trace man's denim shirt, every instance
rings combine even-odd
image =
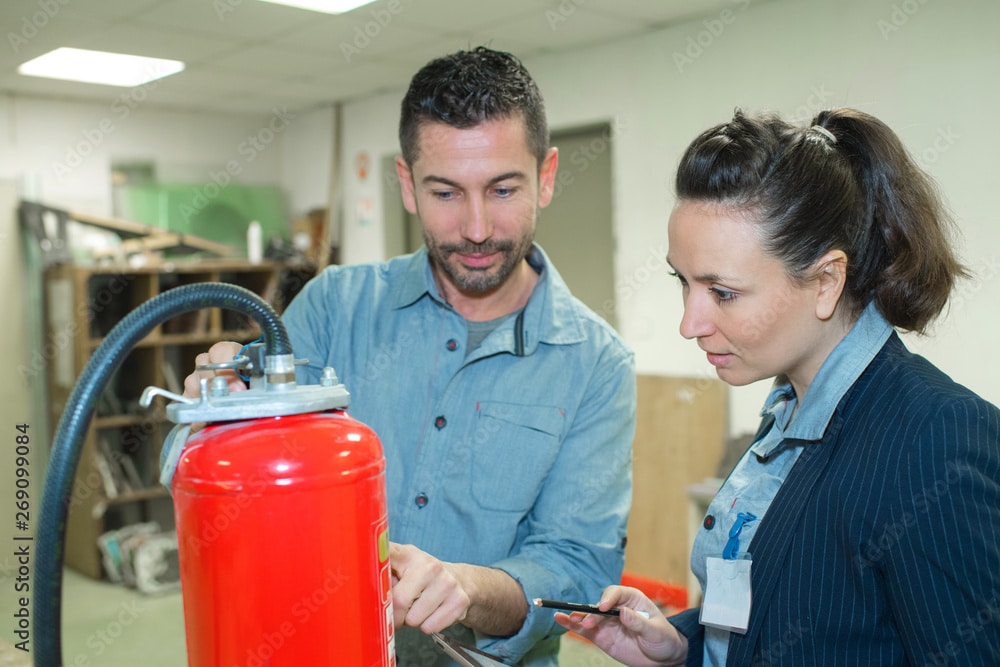
[[[528,258],[540,279],[522,314],[502,322],[472,353],[466,352],[467,322],[438,294],[425,249],[384,263],[329,267],[308,284],[283,315],[296,358],[308,358],[309,366],[299,368],[299,382],[316,383],[322,366],[332,366],[351,395],[349,413],[375,430],[385,450],[390,540],[412,544],[442,560],[502,568],[520,583],[526,597],[527,617],[520,633],[508,638],[477,637],[480,648],[527,666],[554,665],[560,628],[552,622],[553,611],[527,605],[534,596],[595,603],[606,586],[619,582],[624,560],[624,538],[631,497],[631,445],[634,432],[636,396],[633,355],[607,323],[576,300],[537,245]],[[396,637],[400,667],[450,664],[415,630],[404,628]],[[455,625],[460,640],[473,641],[472,631]]]

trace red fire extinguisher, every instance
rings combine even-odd
[[[348,394],[331,369],[325,369],[321,385],[296,386],[288,368],[258,374],[249,391],[229,393],[221,377],[213,384],[203,381],[201,399],[184,398],[156,388],[147,389],[146,403],[157,393],[174,399],[166,411],[175,423],[209,422],[207,426],[189,438],[188,427],[176,427],[165,447],[175,512],[189,667],[290,667],[338,665],[388,667],[395,665],[389,566],[384,460],[381,444],[373,431],[347,414]]]

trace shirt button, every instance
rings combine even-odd
[[[446,418],[443,416],[438,416],[434,422],[434,426],[439,430],[443,429],[446,426],[447,422]]]
[[[446,343],[446,347],[448,351],[455,351],[458,347],[458,342],[454,339],[449,339]]]
[[[715,519],[713,515],[707,515],[704,520],[703,525],[706,530],[713,530],[715,523]]]
[[[428,501],[428,496],[424,493],[419,493],[415,498],[415,503],[418,508],[423,509],[427,505]]]

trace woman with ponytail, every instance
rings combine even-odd
[[[668,259],[683,292],[682,336],[696,340],[721,379],[736,386],[774,377],[756,438],[711,503],[694,545],[691,564],[702,588],[702,605],[666,619],[639,590],[618,586],[606,588],[598,607],[620,609],[619,617],[558,613],[557,622],[586,637],[627,665],[915,665],[1000,665],[1000,411],[906,348],[896,331],[924,332],[945,307],[956,282],[968,275],[950,245],[951,224],[932,182],[916,165],[895,133],[880,120],[857,110],[835,108],[800,128],[775,116],[736,114],[732,120],[703,132],[686,150],[676,176],[677,203],[670,217]]]

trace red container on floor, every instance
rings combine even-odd
[[[181,456],[172,483],[177,529],[189,667],[301,667],[305,665],[349,665],[387,667],[394,665],[394,655],[383,448],[374,432],[342,411],[335,411],[209,425],[190,439]]]

